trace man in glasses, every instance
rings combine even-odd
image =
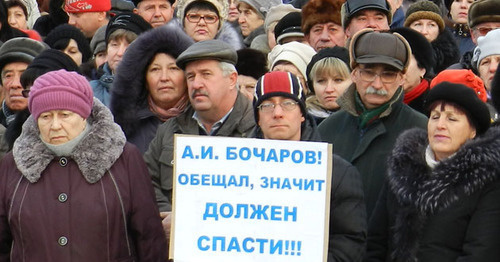
[[[350,47],[351,57],[351,76],[353,83],[337,101],[342,109],[320,123],[319,129],[322,139],[334,145],[335,153],[352,163],[362,175],[368,217],[370,216],[384,182],[386,170],[386,160],[399,134],[405,130],[414,127],[426,128],[427,118],[403,103],[403,85],[411,54],[410,46],[404,38],[396,33],[376,32],[371,29],[363,29],[353,36]]]
[[[489,32],[500,27],[500,1],[496,0],[478,0],[473,2],[469,9],[468,16],[468,23],[470,30],[472,40],[477,46],[479,37],[484,36]],[[473,60],[474,51],[464,53],[460,62],[449,67],[449,69],[470,69],[479,76],[478,68],[474,65],[477,62]]]
[[[294,74],[287,72],[274,71],[266,74],[259,79],[256,86],[254,111],[257,125],[252,136],[258,138],[297,141],[321,141],[313,118],[307,114],[305,103],[305,97],[302,86]],[[333,167],[329,230],[328,261],[359,261],[363,258],[366,233],[366,210],[363,198],[363,189],[360,174],[351,164],[334,154],[333,159]]]

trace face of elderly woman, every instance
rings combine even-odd
[[[174,106],[187,91],[187,88],[185,82],[184,72],[177,66],[173,57],[164,53],[157,53],[148,67],[146,73],[146,84],[149,92],[155,104],[165,109],[168,109]]]
[[[185,31],[193,40],[197,42],[205,40],[209,40],[214,39],[218,31],[219,26],[220,22],[217,13],[209,10],[205,10],[193,8],[186,13],[184,20],[184,27]]]
[[[428,138],[430,147],[434,153],[436,160],[441,160],[446,158],[455,153],[468,139],[473,139],[476,135],[476,130],[469,122],[467,117],[464,112],[451,105],[446,105],[443,107],[440,102],[431,110],[427,128],[428,130]]]
[[[86,120],[78,114],[68,110],[53,110],[41,113],[37,120],[38,126],[40,132],[41,138],[44,142],[55,145],[59,145],[67,142],[78,136],[85,128],[86,124]]]

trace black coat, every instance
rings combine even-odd
[[[452,34],[447,30],[442,31],[435,40],[431,42],[434,52],[435,59],[436,63],[434,67],[434,72],[436,75],[440,72],[446,69],[450,66],[460,61],[460,55],[459,51],[458,46]]]
[[[369,225],[367,261],[423,261],[427,262],[466,261],[500,261],[500,179],[500,128],[492,128],[483,136],[467,142],[450,158],[443,160],[433,169],[429,168],[425,159],[425,151],[428,144],[427,133],[422,130],[409,130],[400,136],[390,158],[387,187],[383,191]]]

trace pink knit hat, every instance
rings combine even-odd
[[[68,110],[76,113],[85,119],[89,118],[93,103],[93,93],[90,85],[86,78],[75,72],[69,72],[63,69],[60,70],[49,72],[38,77],[30,89],[28,103],[29,109],[35,120],[39,117],[41,113],[53,110]]]

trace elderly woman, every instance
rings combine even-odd
[[[189,37],[174,25],[168,24],[145,33],[138,38],[129,48],[122,61],[115,78],[111,96],[111,103],[110,107],[117,123],[121,126],[129,142],[133,143],[144,153],[148,148],[150,142],[154,137],[158,126],[170,118],[182,113],[189,103],[187,88],[184,72],[176,65],[175,61],[178,56],[194,42]]]
[[[12,152],[5,156],[0,164],[0,260],[5,261],[163,261],[166,257],[166,240],[158,213],[149,176],[141,155],[135,147],[127,143],[119,126],[115,124],[109,110],[93,96],[91,87],[86,79],[77,73],[60,70],[44,74],[36,80],[29,94],[29,108],[32,114],[25,124],[21,135],[16,141]]]
[[[177,6],[178,7],[177,16],[184,31],[196,42],[205,40],[218,39],[232,46],[236,51],[244,47],[243,40],[240,33],[226,21],[228,14],[229,4],[227,0],[179,0]]]
[[[500,261],[500,221],[498,217],[500,213],[500,149],[499,129],[493,128],[487,132],[490,125],[488,109],[471,88],[458,84],[443,82],[431,89],[427,98],[429,117],[427,132],[423,130],[410,130],[400,135],[389,160],[388,169],[387,186],[382,193],[370,221],[368,240],[368,261]]]
[[[318,124],[332,113],[340,108],[336,101],[352,83],[350,74],[349,63],[349,55],[347,49],[337,46],[332,48],[325,48],[320,50],[317,54],[313,56],[307,67],[307,71],[308,83],[311,88],[312,95],[306,99],[308,113],[313,117]]]

